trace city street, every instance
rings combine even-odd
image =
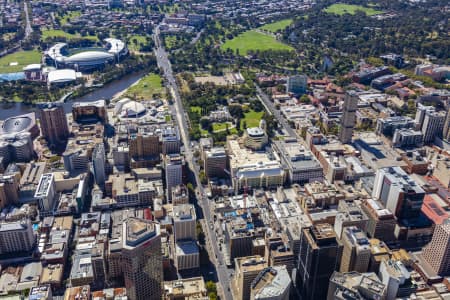
[[[159,34],[159,26],[157,26],[153,36],[155,44],[155,54],[157,59],[158,65],[163,71],[167,86],[172,96],[173,103],[170,107],[172,113],[176,118],[184,146],[184,151],[185,159],[194,176],[191,180],[194,186],[197,186],[198,196],[197,194],[198,204],[202,210],[205,220],[203,228],[205,232],[207,248],[209,252],[210,259],[215,262],[217,277],[218,291],[222,290],[224,299],[233,299],[229,289],[230,273],[225,264],[218,246],[218,241],[214,231],[208,226],[212,221],[209,201],[199,179],[199,175],[198,170],[194,166],[193,152],[189,135],[188,125],[177,85],[167,53],[161,44]]]

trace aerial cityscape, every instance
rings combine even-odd
[[[408,300],[450,300],[450,2],[439,0],[400,0],[384,1],[350,0],[183,0],[0,0],[0,300]]]

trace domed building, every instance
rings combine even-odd
[[[121,118],[138,118],[144,116],[146,113],[146,108],[142,103],[132,100],[128,98],[126,98],[119,100],[116,104],[114,110],[114,115],[115,115]]]
[[[32,138],[36,138],[39,134],[39,130],[38,126],[36,122],[36,117],[34,112],[26,114],[8,118],[2,123],[0,131],[0,135],[13,135],[15,134],[29,132]]]
[[[260,121],[260,126],[258,127],[247,128],[244,134],[244,145],[248,148],[252,149],[253,150],[260,150],[264,148],[267,144],[268,142],[268,137],[266,131],[266,122],[263,120]]]
[[[109,38],[104,40],[105,44],[104,48],[92,49],[92,48],[73,54],[71,54],[66,43],[58,43],[51,47],[45,52],[45,56],[47,63],[53,65],[57,68],[69,68],[77,71],[92,70],[101,68],[108,64],[114,63],[115,60],[118,60],[129,53],[125,43],[117,39]]]

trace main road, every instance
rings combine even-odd
[[[28,2],[26,1],[24,1],[24,9],[26,21],[25,30],[25,39],[29,39],[28,38],[33,31],[30,20],[29,15]]]
[[[268,95],[256,84],[255,84],[257,95],[259,99],[263,103],[266,108],[275,118],[282,126],[287,133],[288,133],[290,137],[293,137],[298,138],[298,136],[294,129],[290,126],[285,118],[281,114],[280,110],[277,110],[273,102],[271,101],[270,100]]]
[[[170,92],[172,97],[173,103],[170,107],[172,113],[176,118],[184,146],[185,159],[194,176],[191,180],[195,180],[197,188],[197,194],[198,204],[202,210],[206,223],[204,227],[206,230],[206,236],[210,259],[215,262],[216,271],[218,280],[217,284],[221,285],[221,289],[224,297],[227,300],[233,299],[230,290],[230,276],[221,253],[218,247],[219,243],[215,233],[210,226],[213,221],[211,217],[211,211],[208,199],[199,178],[199,173],[194,163],[193,154],[188,128],[188,124],[179,91],[167,53],[161,44],[160,37],[160,30],[159,25],[155,28],[153,36],[155,44],[155,54],[157,59],[158,65],[163,71],[166,81],[166,85]]]

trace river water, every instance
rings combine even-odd
[[[64,105],[64,109],[66,113],[70,113],[72,109],[72,102],[84,102],[93,101],[101,99],[109,99],[126,89],[141,78],[147,73],[143,72],[139,72],[132,74],[128,75],[119,80],[112,82],[101,87],[90,93],[78,98],[70,98]],[[4,120],[11,117],[35,111],[37,111],[37,107],[33,105],[29,105],[22,103],[12,103],[0,102],[0,120]]]

